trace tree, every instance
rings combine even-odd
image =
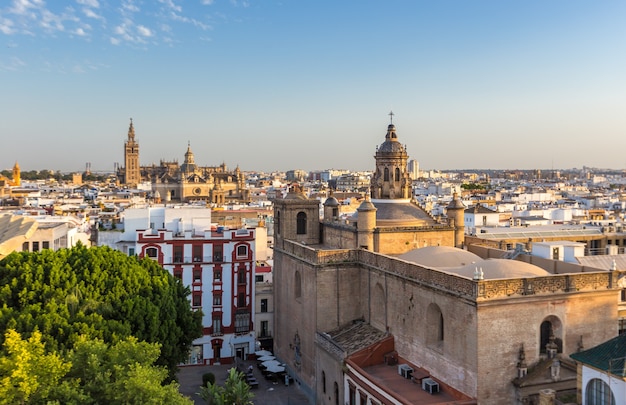
[[[206,400],[209,405],[249,405],[253,403],[252,401],[254,394],[250,391],[250,387],[245,380],[244,374],[236,370],[236,368],[230,368],[228,377],[223,386],[218,386],[217,384],[209,382],[204,386],[201,387],[200,395],[202,399]]]
[[[36,253],[28,252],[13,253],[0,260],[0,330],[13,329],[28,337],[36,330],[40,331],[42,340],[48,350],[61,353],[71,350],[81,335],[113,344],[133,335],[140,341],[159,343],[162,349],[155,364],[166,367],[170,378],[175,377],[176,365],[186,359],[193,339],[202,336],[201,313],[191,311],[188,299],[189,290],[154,261],[149,259],[139,260],[106,247],[87,248],[81,244],[70,249],[62,249],[58,251],[45,250]]]
[[[157,343],[138,342],[134,337],[127,338],[113,345],[109,345],[98,339],[90,339],[81,335],[74,349],[62,356],[57,353],[46,353],[39,331],[34,333],[29,339],[23,340],[17,332],[11,330],[6,333],[4,346],[7,356],[0,358],[0,404],[74,404],[78,405],[103,404],[154,404],[191,405],[192,401],[180,394],[177,383],[164,384],[168,376],[167,368],[153,365],[161,352]]]
[[[80,388],[90,401],[83,403],[130,404],[159,404],[186,405],[191,404],[190,400],[179,393],[178,384],[174,382],[163,385],[169,376],[166,368],[154,365],[159,356],[160,348],[156,343],[139,342],[136,338],[130,337],[113,345],[109,345],[100,340],[91,340],[81,336],[70,356],[73,366],[67,377],[80,382]]]
[[[5,333],[4,347],[6,355],[0,358],[0,404],[11,404],[44,403],[53,398],[58,399],[63,399],[63,403],[70,403],[73,396],[70,382],[62,381],[63,376],[70,370],[71,364],[65,361],[56,353],[45,353],[44,345],[41,340],[41,333],[35,331],[29,339],[23,340],[18,332],[10,330]],[[79,395],[73,399],[80,399]]]

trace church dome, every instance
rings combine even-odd
[[[483,260],[477,255],[468,251],[452,247],[444,246],[429,246],[412,250],[399,256],[399,258],[408,261],[428,267],[442,268],[455,267],[460,267]]]
[[[395,125],[389,124],[385,140],[378,148],[378,153],[400,153],[404,152],[404,148],[402,144],[398,142],[397,137]]]
[[[323,205],[329,207],[335,207],[339,206],[339,204],[338,200],[334,197],[330,196],[332,197],[327,198]]]
[[[521,261],[505,259],[487,259],[455,269],[445,269],[445,271],[458,274],[460,276],[472,279],[476,268],[482,270],[484,279],[501,279],[520,278],[548,276],[552,274],[537,266],[527,263]]]
[[[412,250],[398,256],[398,258],[426,267],[440,270],[463,277],[473,279],[475,273],[477,269],[482,271],[484,279],[502,279],[536,277],[549,276],[549,272],[537,266],[517,260],[501,259],[483,259],[472,253],[458,248],[442,246],[432,246]]]

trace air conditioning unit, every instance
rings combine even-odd
[[[402,364],[398,365],[398,374],[402,376],[403,378],[410,379],[412,374],[413,370],[409,365],[405,364]]]
[[[425,392],[426,391],[432,395],[432,394],[439,393],[439,383],[430,378],[424,378],[422,381],[422,388]]]

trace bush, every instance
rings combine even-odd
[[[215,384],[215,376],[213,373],[209,372],[210,373],[204,373],[202,376],[202,380],[203,386],[207,386],[207,383]]]

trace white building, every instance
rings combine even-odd
[[[267,239],[265,227],[238,229],[228,229],[211,223],[211,210],[203,207],[158,207],[128,209],[123,212],[124,230],[115,247],[131,255],[153,258],[191,290],[191,308],[203,311],[203,328],[204,336],[194,341],[189,364],[211,364],[235,361],[235,357],[243,359],[255,351],[254,321],[255,307],[255,268],[257,243],[265,249]]]

